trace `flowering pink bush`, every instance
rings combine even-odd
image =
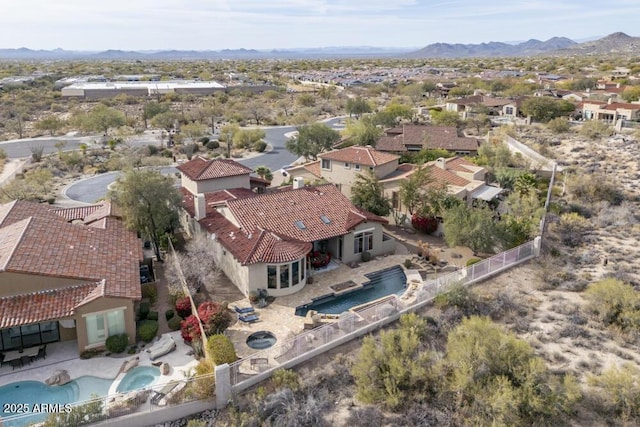
[[[417,230],[423,232],[427,234],[432,234],[437,230],[438,226],[438,220],[433,217],[423,217],[418,214],[414,214],[411,219],[412,226]]]

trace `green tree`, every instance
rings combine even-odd
[[[130,169],[118,178],[113,189],[109,191],[109,196],[122,212],[127,226],[137,231],[145,238],[153,243],[158,261],[162,259],[160,251],[160,240],[163,235],[173,229],[178,224],[178,210],[182,203],[182,197],[174,185],[173,179],[169,176],[165,176],[155,170],[142,170]]]
[[[264,130],[260,129],[239,129],[234,132],[233,138],[233,145],[237,148],[241,148],[246,149],[250,148],[255,145],[256,142],[261,141],[265,138],[266,134]]]
[[[625,101],[630,102],[634,102],[640,100],[640,86],[632,86],[634,87],[629,87],[624,90],[621,95],[621,96]]]
[[[552,119],[547,123],[547,127],[555,134],[565,133],[569,131],[570,127],[569,121],[566,118],[559,117]]]
[[[230,339],[226,336],[221,334],[217,334],[209,337],[207,341],[208,352],[207,353],[215,365],[229,364],[236,361],[237,357],[234,346]]]
[[[125,125],[126,121],[123,113],[115,109],[106,106],[102,104],[98,104],[93,110],[81,117],[80,122],[82,128],[87,131],[99,131],[104,135],[108,135],[110,129],[120,127]]]
[[[305,125],[298,127],[298,134],[287,141],[284,148],[299,156],[303,156],[307,159],[316,160],[318,155],[322,152],[330,150],[333,146],[340,138],[340,134],[323,123],[314,123],[309,125]]]
[[[196,142],[200,138],[205,135],[206,131],[205,126],[197,122],[193,122],[182,126],[180,130],[185,137],[192,142]]]
[[[154,114],[151,120],[152,126],[158,128],[165,130],[166,132],[170,132],[173,130],[176,123],[178,119],[178,114],[172,111],[168,110]]]
[[[36,129],[49,132],[51,136],[54,136],[57,131],[64,127],[65,122],[58,117],[59,116],[51,115],[44,118],[37,122],[34,126]]]
[[[148,120],[152,119],[159,114],[169,111],[169,105],[165,103],[161,103],[153,101],[145,103],[143,110],[143,117],[145,129],[148,127]]]
[[[548,97],[531,97],[523,101],[521,108],[522,112],[534,120],[546,123],[555,118],[567,115],[575,110],[575,106],[566,100],[558,100]]]
[[[371,107],[366,100],[361,97],[354,98],[349,98],[346,103],[345,109],[350,116],[355,116],[356,119],[358,119],[364,114],[369,113],[372,111]]]
[[[240,131],[239,125],[235,123],[232,123],[225,125],[221,128],[220,133],[220,141],[226,143],[227,153],[226,157],[229,158],[231,157],[231,149],[235,135]]]
[[[431,118],[431,122],[435,125],[442,126],[453,126],[457,127],[461,125],[462,121],[459,116],[456,112],[448,111],[442,111],[432,110],[430,113]]]
[[[421,165],[406,179],[401,182],[399,191],[399,195],[402,205],[406,208],[410,215],[412,215],[420,210],[426,202],[428,187],[433,181],[428,168],[422,165]]]
[[[610,136],[614,134],[612,127],[608,125],[604,122],[597,120],[590,120],[583,123],[579,131],[579,134],[589,139],[594,140],[604,137]]]
[[[356,145],[365,146],[369,145],[374,146],[383,133],[382,129],[377,127],[372,120],[367,117],[364,117],[359,120],[348,120],[343,134],[351,141],[353,141]]]
[[[354,183],[351,189],[351,200],[354,205],[380,216],[387,216],[391,211],[391,202],[384,194],[382,185],[371,170],[367,170],[362,173],[358,174]]]
[[[266,166],[260,166],[256,168],[255,173],[263,179],[267,180],[268,181],[272,181],[273,177],[273,175],[270,169]]]
[[[486,205],[482,205],[476,208],[467,206],[464,202],[447,210],[444,214],[444,227],[445,239],[448,245],[452,247],[457,246],[467,246],[474,252],[494,253],[498,242],[497,239],[496,225],[493,218],[494,214]]]

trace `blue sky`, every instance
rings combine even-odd
[[[618,30],[637,37],[640,18],[640,0],[499,0],[176,0],[4,0],[0,14],[0,48],[28,47],[35,49],[62,48],[72,50],[139,49],[179,49],[210,50],[245,48],[256,49],[341,46],[421,47],[434,42],[467,43],[526,40],[532,38],[544,40],[554,36],[564,36],[575,39],[606,35]]]

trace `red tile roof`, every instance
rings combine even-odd
[[[320,161],[316,161],[304,165],[304,168],[309,172],[318,178],[322,178],[321,177]]]
[[[475,172],[480,167],[469,161],[461,157],[457,156],[456,157],[445,159],[447,169],[454,170],[460,172]]]
[[[96,281],[105,280],[105,295],[109,296],[136,299],[141,297],[139,282],[139,261],[143,258],[141,244],[135,233],[127,230],[121,221],[110,217],[105,217],[89,226],[69,223],[61,216],[49,210],[48,206],[27,202],[13,202],[0,207],[0,274],[5,271],[26,274],[40,275],[75,280]]]
[[[210,213],[215,212],[215,206],[222,204],[227,200],[232,199],[252,197],[258,194],[246,188],[235,188],[233,189],[223,190],[207,193],[203,193],[205,196],[206,210],[207,216]],[[190,216],[195,216],[194,196],[188,189],[181,187],[181,191],[183,195],[183,206]]]
[[[370,147],[353,146],[321,154],[318,157],[322,159],[328,159],[366,166],[370,166],[374,167],[398,160],[399,156],[379,151]]]
[[[241,175],[250,174],[253,170],[231,159],[222,159],[208,160],[198,156],[189,161],[178,166],[177,169],[193,181],[198,181],[219,178]]]
[[[299,189],[241,198],[227,197],[226,203],[235,220],[239,223],[240,227],[236,226],[216,210],[207,208],[207,217],[199,221],[202,226],[216,236],[217,240],[243,264],[287,262],[302,258],[312,249],[312,242],[347,234],[356,226],[366,221],[387,222],[387,220],[356,207],[332,185],[310,186]],[[296,225],[296,221],[302,221],[305,227],[302,231]],[[325,215],[330,221],[329,225],[322,221],[321,215]]]
[[[602,105],[602,109],[609,110],[626,109],[633,110],[640,110],[640,104],[625,103],[615,102],[610,103],[612,104],[607,104],[603,106]]]
[[[73,315],[76,307],[82,304],[94,294],[99,293],[101,283],[89,283],[81,285],[24,294],[0,298],[0,329],[64,318]]]
[[[362,222],[371,221],[387,223],[387,220],[357,208],[332,184],[316,186],[309,186],[296,190],[260,195],[252,198],[227,201],[228,208],[244,230],[251,230],[262,229],[272,231],[288,238],[308,242],[326,239],[346,234],[356,225]],[[332,221],[326,225],[321,218],[322,214],[326,216]],[[296,226],[296,221],[301,221],[306,228],[302,229]],[[353,220],[355,214],[358,220]]]
[[[439,184],[449,185],[461,187],[468,185],[471,181],[459,176],[453,172],[443,169],[439,167],[434,164],[428,166],[430,175],[435,182]]]

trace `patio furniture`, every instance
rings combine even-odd
[[[13,371],[16,368],[22,368],[23,366],[21,358],[17,358],[19,359],[14,359],[10,361],[10,363]]]
[[[236,313],[241,314],[253,313],[255,311],[253,307],[240,307],[234,306],[234,309]]]
[[[250,368],[253,370],[260,370],[262,366],[263,367],[265,366],[268,367],[269,365],[268,358],[251,358],[250,361]]]
[[[4,363],[5,355],[4,353],[0,352],[0,369]]]
[[[32,360],[32,356],[24,355],[25,356],[21,356],[20,361],[21,359],[22,366],[31,364]]]
[[[158,405],[159,401],[172,391],[175,389],[178,384],[178,382],[168,382],[161,390],[157,391],[153,391],[153,394],[150,400],[151,404]]]
[[[259,319],[259,317],[255,314],[250,314],[245,316],[239,315],[238,318],[239,320],[245,323],[253,323],[258,321]]]
[[[38,348],[38,351],[36,355],[31,357],[33,360],[44,359],[46,359],[46,354],[47,356],[46,349],[46,344]]]
[[[172,351],[176,348],[176,344],[173,338],[169,335],[163,335],[156,343],[151,346],[146,350],[149,354],[150,359],[153,360],[165,355]]]

